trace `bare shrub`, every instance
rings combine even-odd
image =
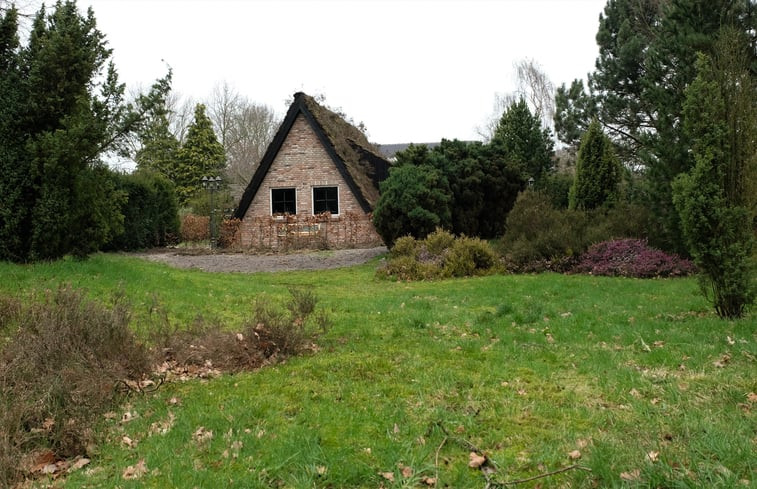
[[[210,239],[209,221],[209,217],[191,214],[187,214],[181,218],[181,239],[185,242],[198,242]]]
[[[326,313],[322,311],[316,313],[317,298],[311,290],[307,289],[289,288],[291,299],[286,305],[286,312],[264,300],[256,300],[254,305],[252,318],[246,325],[245,331],[248,336],[254,336],[266,352],[288,356],[295,355],[312,346],[313,339],[328,329],[329,319]]]
[[[328,328],[329,320],[325,312],[316,310],[317,298],[311,290],[292,288],[290,292],[291,299],[282,307],[272,304],[266,299],[256,299],[252,306],[251,317],[244,322],[238,331],[232,331],[216,321],[198,318],[186,328],[180,329],[171,324],[166,315],[158,308],[153,311],[153,323],[150,327],[153,344],[165,360],[173,362],[178,366],[204,366],[227,372],[236,372],[253,369],[280,359],[297,354],[310,347],[317,336]]]
[[[92,425],[98,417],[112,407],[117,397],[115,386],[119,380],[128,379],[138,380],[149,371],[150,363],[147,352],[135,339],[129,328],[129,311],[122,296],[116,296],[110,308],[88,300],[83,293],[67,287],[63,287],[39,300],[32,300],[29,305],[17,308],[0,307],[0,324],[16,324],[17,330],[0,352],[0,459],[0,486],[6,486],[21,475],[18,462],[23,454],[41,448],[53,450],[57,457],[68,457],[85,453],[87,444],[93,441]]]
[[[237,218],[231,218],[229,219],[223,219],[220,229],[218,240],[218,246],[225,248],[231,248],[239,245],[239,230],[242,221]]]

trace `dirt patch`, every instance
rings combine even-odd
[[[327,269],[347,267],[362,264],[377,256],[387,252],[386,246],[366,249],[327,250],[323,251],[299,252],[286,254],[200,253],[171,250],[161,250],[138,253],[133,255],[147,260],[164,263],[179,268],[196,269],[209,272],[236,272],[245,273]]]

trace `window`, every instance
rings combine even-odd
[[[296,193],[294,188],[286,188],[282,189],[271,189],[271,210],[273,215],[282,214],[296,214]]]
[[[313,213],[318,214],[328,212],[334,215],[339,215],[338,191],[337,187],[315,187],[313,190]]]

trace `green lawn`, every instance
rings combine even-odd
[[[70,475],[64,487],[140,488],[281,487],[484,487],[527,478],[575,465],[580,467],[513,487],[757,487],[757,401],[748,394],[757,392],[757,328],[754,314],[738,322],[719,321],[699,293],[695,279],[647,280],[555,275],[496,276],[436,282],[398,283],[374,279],[375,263],[349,269],[271,274],[218,274],[179,270],[123,256],[98,255],[83,263],[71,260],[26,266],[0,264],[0,292],[23,295],[69,283],[103,299],[119,288],[131,299],[135,329],[140,332],[149,307],[158,299],[175,321],[188,322],[198,315],[220,319],[232,329],[246,317],[255,296],[284,301],[290,286],[312,286],[335,324],[319,341],[320,351],[251,373],[166,385],[153,395],[132,398],[115,417],[98,427],[105,439],[89,466]],[[469,454],[475,448],[486,455],[491,472],[468,467]],[[125,424],[118,421],[126,411],[135,418]]]

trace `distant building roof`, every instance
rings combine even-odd
[[[417,146],[424,145],[431,149],[442,144],[439,142],[430,142],[432,143],[408,143],[386,144],[378,144],[377,146],[379,151],[383,157],[390,161],[396,161],[396,153],[406,150],[411,144],[413,144]]]

